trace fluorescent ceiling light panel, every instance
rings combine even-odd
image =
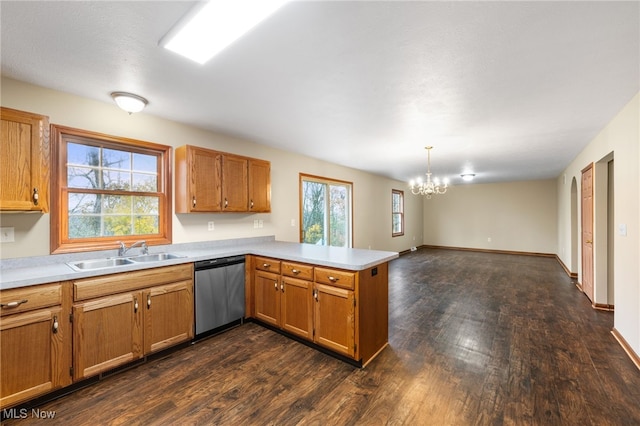
[[[231,44],[286,3],[289,0],[210,0],[187,15],[161,40],[160,44],[166,48],[201,64],[205,63],[215,55]]]

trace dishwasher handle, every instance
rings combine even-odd
[[[241,263],[245,263],[245,256],[234,256],[230,257],[211,259],[200,261],[195,262],[194,265],[195,270],[202,270],[215,268],[227,266]]]

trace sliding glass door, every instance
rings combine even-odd
[[[304,243],[341,247],[352,247],[352,183],[313,176],[300,174],[300,215],[301,230],[300,241]]]

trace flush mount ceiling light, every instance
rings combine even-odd
[[[433,194],[444,194],[448,187],[448,179],[444,179],[442,184],[437,177],[431,180],[430,161],[430,152],[433,147],[431,145],[424,148],[427,150],[428,158],[427,179],[424,183],[420,177],[419,179],[410,181],[411,192],[415,195],[425,195],[427,199],[430,199]]]
[[[465,181],[472,181],[474,179],[475,175],[476,174],[470,173],[464,173],[466,174],[461,174],[462,179]]]
[[[140,96],[133,94],[125,92],[112,92],[111,96],[119,107],[130,114],[142,111],[148,103],[146,99]]]
[[[211,0],[196,6],[175,25],[160,41],[161,46],[201,64],[206,62],[285,4],[289,0],[263,0],[259,1],[235,0]]]

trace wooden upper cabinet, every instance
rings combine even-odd
[[[48,117],[6,108],[0,108],[1,124],[0,155],[0,211],[34,211],[49,212],[49,126]]]
[[[176,172],[175,197],[176,213],[217,212],[270,212],[270,162],[188,145],[179,147],[175,151]]]
[[[248,163],[248,179],[249,201],[249,211],[254,212],[271,212],[271,207],[270,203],[271,199],[270,163],[270,162],[262,160],[250,159]]]
[[[223,176],[222,180],[223,186],[223,211],[228,212],[246,212],[248,209],[248,171],[247,158],[228,154],[223,154]]]
[[[222,154],[218,152],[187,145],[175,149],[176,175],[175,191],[176,195],[176,213],[207,212],[222,212]]]

